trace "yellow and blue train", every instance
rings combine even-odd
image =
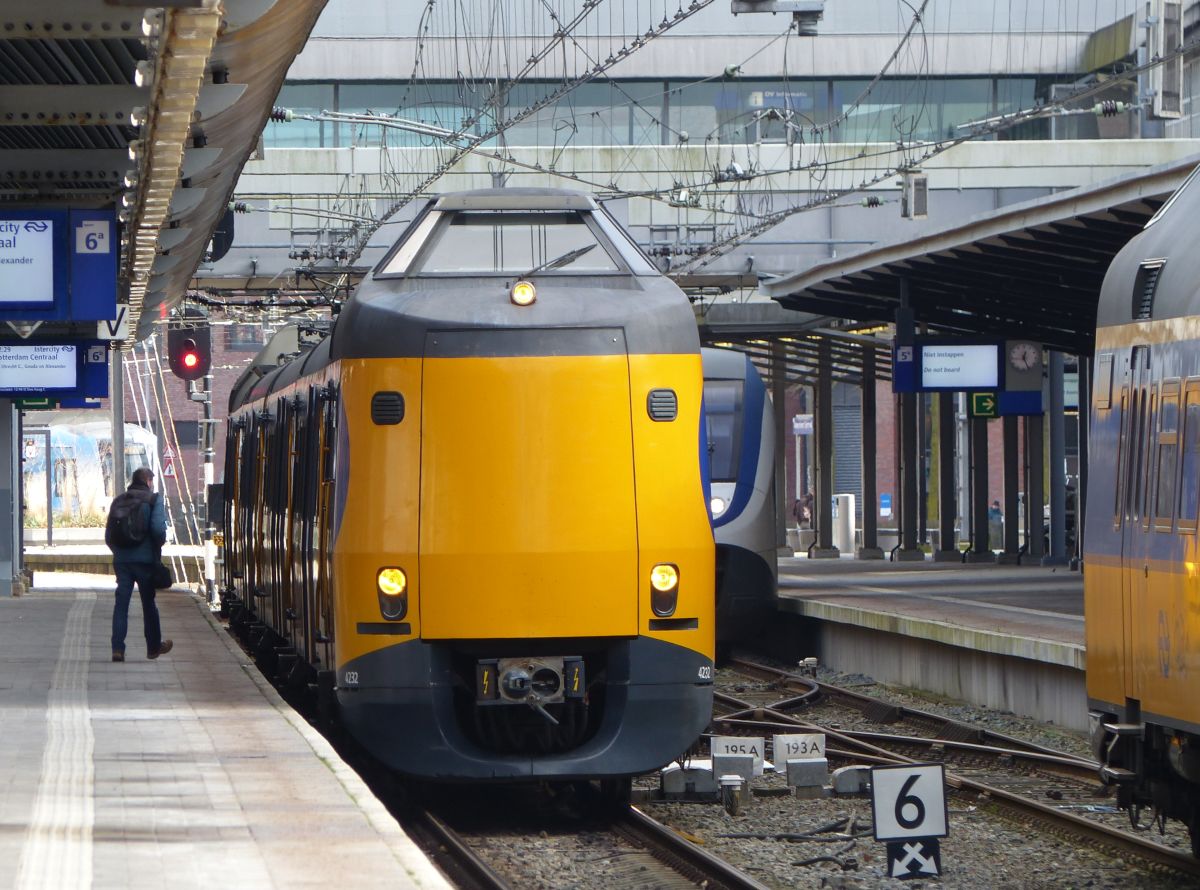
[[[1098,311],[1091,413],[1091,449],[1084,542],[1087,681],[1093,747],[1106,781],[1117,786],[1119,802],[1136,816],[1143,807],[1189,825],[1194,854],[1200,855],[1200,437],[1200,257],[1193,240],[1200,217],[1200,183],[1195,172],[1114,260],[1104,280]]]
[[[579,193],[540,189],[495,189],[445,195],[430,201],[342,309],[328,334],[311,346],[270,344],[231,396],[226,462],[223,603],[266,667],[283,681],[313,686],[342,725],[381,761],[404,774],[446,780],[617,779],[661,766],[689,748],[710,721],[714,646],[714,544],[710,516],[700,346],[690,305],[593,198]],[[278,352],[297,353],[273,367]]]

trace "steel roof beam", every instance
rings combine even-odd
[[[65,125],[88,126],[129,125],[128,114],[136,106],[145,106],[149,98],[149,90],[133,86],[103,85],[19,85],[4,87],[3,101],[0,105],[0,126],[46,126]]]

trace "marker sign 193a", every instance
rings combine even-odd
[[[944,768],[941,763],[872,767],[872,802],[875,837],[877,841],[943,837],[948,834],[948,819],[944,789]]]
[[[821,759],[825,757],[825,735],[821,733],[811,733],[807,734],[785,734],[775,735],[773,739],[773,758],[778,763],[784,763],[789,760]]]

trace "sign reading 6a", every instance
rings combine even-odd
[[[943,837],[948,834],[948,820],[944,789],[944,767],[940,764],[915,764],[909,765],[875,767],[871,770],[872,782],[872,800],[875,840],[886,841],[913,838],[930,838]]]

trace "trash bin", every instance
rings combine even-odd
[[[851,494],[836,494],[833,499],[833,517],[832,540],[833,546],[843,553],[855,553],[855,534],[856,530],[855,517],[855,496]]]

